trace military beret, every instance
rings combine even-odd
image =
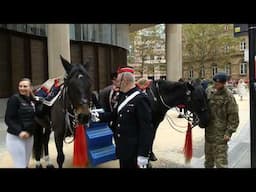
[[[225,83],[228,79],[228,77],[226,73],[224,72],[218,72],[213,78],[214,81],[217,82]]]

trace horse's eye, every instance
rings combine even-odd
[[[81,75],[80,73],[78,76],[79,79],[83,77],[82,73]]]

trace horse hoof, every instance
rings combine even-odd
[[[45,167],[47,168],[55,168],[54,165],[50,164]]]
[[[150,154],[149,160],[152,161],[157,161],[158,160],[153,152]]]
[[[36,164],[35,168],[43,168],[41,164],[37,165]]]
[[[151,169],[152,168],[152,164],[150,162],[147,164],[147,168]]]
[[[179,114],[177,118],[184,118],[184,115],[180,114]]]

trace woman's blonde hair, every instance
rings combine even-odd
[[[28,81],[30,84],[31,87],[32,83],[31,79],[27,78],[22,78],[22,80],[21,78],[19,82],[24,81]]]

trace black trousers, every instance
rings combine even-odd
[[[137,163],[137,157],[130,159],[119,159],[120,167],[121,168],[138,168]]]

